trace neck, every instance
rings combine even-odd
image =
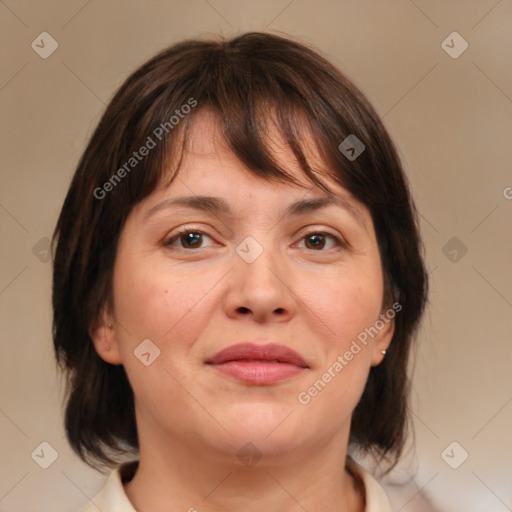
[[[160,433],[139,431],[140,453],[138,469],[133,479],[125,485],[126,494],[136,509],[141,512],[150,510],[154,512],[173,510],[212,512],[244,510],[248,512],[265,511],[293,512],[304,510],[323,510],[327,512],[364,512],[364,493],[344,465],[349,432],[336,432],[328,441],[306,448],[302,447],[287,453],[271,453],[262,441],[259,446],[262,456],[259,460],[246,458],[246,465],[234,455],[227,456],[206,445],[188,440],[176,441]]]

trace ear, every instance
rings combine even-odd
[[[376,323],[380,321],[383,325],[378,334],[374,338],[372,346],[372,353],[371,366],[376,366],[380,364],[385,357],[385,352],[388,348],[393,338],[395,327],[395,322],[394,317],[390,318],[385,314],[381,314],[378,321]]]
[[[101,358],[108,363],[116,365],[122,363],[117,336],[117,331],[115,322],[112,315],[109,314],[105,309],[91,324],[89,330],[89,334],[94,345],[96,351]]]

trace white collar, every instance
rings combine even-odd
[[[82,512],[98,512],[98,509],[104,512],[137,512],[129,500],[124,489],[122,475],[133,471],[134,463],[130,463],[120,467],[112,472],[102,490],[93,498]],[[361,478],[364,485],[366,501],[365,512],[392,512],[388,499],[383,489],[371,474],[352,460],[350,460],[350,466]]]

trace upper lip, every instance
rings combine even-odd
[[[279,362],[293,364],[300,367],[308,368],[308,366],[302,357],[295,351],[283,345],[273,343],[262,345],[251,343],[242,343],[230,346],[218,352],[206,361],[207,364],[221,364],[230,361],[254,361],[256,360],[271,361],[275,360]]]

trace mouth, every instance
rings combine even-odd
[[[248,384],[259,385],[266,385],[284,381],[307,371],[309,367],[303,358],[295,351],[282,345],[275,344],[259,345],[252,343],[244,343],[231,346],[217,353],[204,362],[228,377]]]

